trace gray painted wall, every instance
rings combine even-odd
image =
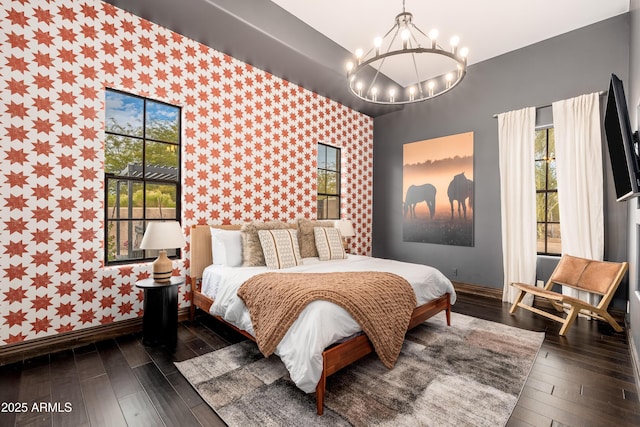
[[[497,122],[493,114],[531,106],[545,106],[555,101],[607,89],[611,72],[615,73],[626,82],[629,68],[629,14],[624,14],[471,66],[465,79],[458,88],[444,96],[375,118],[374,123],[374,172],[373,255],[432,265],[438,268],[452,280],[501,289],[503,280],[500,223],[500,205]],[[474,132],[475,229],[474,248],[406,242],[402,242],[402,148],[405,143],[470,131]],[[606,227],[605,258],[612,260],[626,260],[627,209],[608,196],[605,203]],[[610,167],[606,165],[605,184],[609,195],[614,195]],[[622,286],[614,305],[626,304],[627,286]],[[549,271],[549,267],[543,264],[538,271]],[[603,151],[607,163],[608,154]],[[454,268],[458,274],[453,276]]]
[[[629,317],[628,321],[630,326],[631,343],[634,347],[636,356],[640,354],[640,295],[639,291],[640,253],[640,211],[637,200],[628,201],[629,213],[629,225],[628,229],[630,270],[629,277]],[[640,105],[640,0],[630,0],[630,52],[629,83],[627,91],[627,97],[632,127],[636,129],[640,129],[640,113],[638,109]]]

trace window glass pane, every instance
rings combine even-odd
[[[146,218],[151,219],[177,219],[176,208],[177,186],[172,184],[156,184],[148,183],[146,186]]]
[[[141,182],[122,180],[108,179],[108,194],[107,198],[108,208],[107,217],[111,219],[143,218],[142,202],[143,186]]]
[[[327,146],[326,148],[327,152],[326,157],[326,169],[337,171],[340,163],[339,162],[339,151],[338,149],[333,147]]]
[[[340,198],[338,197],[332,196],[328,196],[327,201],[327,219],[339,219],[340,205]]]
[[[325,193],[335,195],[339,194],[339,176],[337,172],[326,172],[326,186]]]
[[[536,190],[544,190],[546,187],[546,161],[542,160],[535,161],[535,178]]]
[[[318,144],[318,152],[317,167],[322,169],[326,169],[326,156],[327,156],[326,152],[327,146],[326,146],[322,144]]]
[[[145,178],[150,179],[158,179],[178,181],[178,149],[177,145],[148,141],[146,145],[145,160],[146,164],[145,173]]]
[[[326,193],[327,174],[326,171],[322,170],[318,170],[317,173],[317,192],[320,193]]]
[[[144,101],[140,98],[108,90],[106,92],[105,117],[105,128],[106,132],[111,132],[125,135],[143,137],[143,121]]]
[[[539,222],[543,222],[545,221],[546,197],[546,193],[536,193],[536,220]]]
[[[558,200],[558,196],[557,192],[548,192],[547,195],[547,207],[548,217],[547,221],[552,222],[560,222],[559,209]]]
[[[143,251],[138,248],[144,232],[143,222],[139,220],[134,221],[108,221],[107,226],[107,261],[118,261],[140,259],[143,257]]]
[[[546,224],[542,223],[542,224],[538,223],[540,224],[537,224],[537,252],[542,253],[546,252],[545,251],[545,236]]]
[[[555,159],[556,155],[555,148],[555,139],[554,128],[549,128],[551,129],[548,129],[548,145],[549,158],[551,158]]]
[[[105,172],[123,176],[141,176],[141,171],[143,144],[143,140],[107,134],[105,140]],[[136,173],[134,165],[138,165],[138,172]]]
[[[179,108],[164,104],[151,101],[147,101],[146,118],[146,137],[152,139],[169,142],[177,143],[179,140]]]
[[[327,196],[322,195],[318,195],[317,198],[317,211],[316,215],[318,219],[323,219],[327,218],[327,206],[328,208],[327,200]]]
[[[336,196],[318,196],[317,201],[317,219],[339,219],[340,205],[340,198]]]
[[[554,254],[562,254],[561,236],[560,229],[560,224],[547,224],[547,252]]]
[[[547,162],[548,166],[548,177],[547,188],[550,190],[556,190],[557,188],[557,181],[556,162],[555,160],[551,160]]]
[[[539,160],[544,159],[546,155],[546,129],[536,131],[536,134],[534,147],[534,159]]]

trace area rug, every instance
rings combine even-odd
[[[444,312],[409,331],[394,369],[388,370],[373,353],[327,379],[324,415],[316,416],[315,394],[305,394],[292,383],[284,366],[278,357],[263,358],[255,343],[246,341],[176,364],[179,370],[204,399],[229,426],[419,426],[502,426],[508,421],[544,338],[544,333],[528,331],[455,313],[452,314],[452,327],[446,327]]]

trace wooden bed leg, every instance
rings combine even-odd
[[[447,307],[445,311],[447,326],[451,326],[451,306]]]
[[[192,279],[191,283],[190,302],[191,302],[189,314],[189,319],[192,323],[195,319],[195,317],[196,305],[194,299],[194,291],[196,288],[197,283],[196,282],[197,279],[193,278]]]
[[[324,398],[326,385],[326,378],[325,371],[324,368],[316,388],[316,397],[317,411],[317,415],[322,415],[323,413]]]

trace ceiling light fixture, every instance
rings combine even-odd
[[[346,63],[349,89],[356,97],[371,103],[392,105],[413,103],[430,99],[448,92],[460,83],[466,73],[468,48],[458,48],[460,41],[458,36],[451,37],[449,50],[443,49],[438,43],[439,32],[435,29],[426,34],[413,23],[413,15],[405,10],[405,4],[403,0],[403,11],[395,17],[395,25],[382,37],[376,37],[372,48],[365,54],[362,49],[356,49],[354,61]],[[379,88],[379,77],[382,74],[398,83],[386,90]],[[400,70],[398,77],[394,78],[392,67]]]

